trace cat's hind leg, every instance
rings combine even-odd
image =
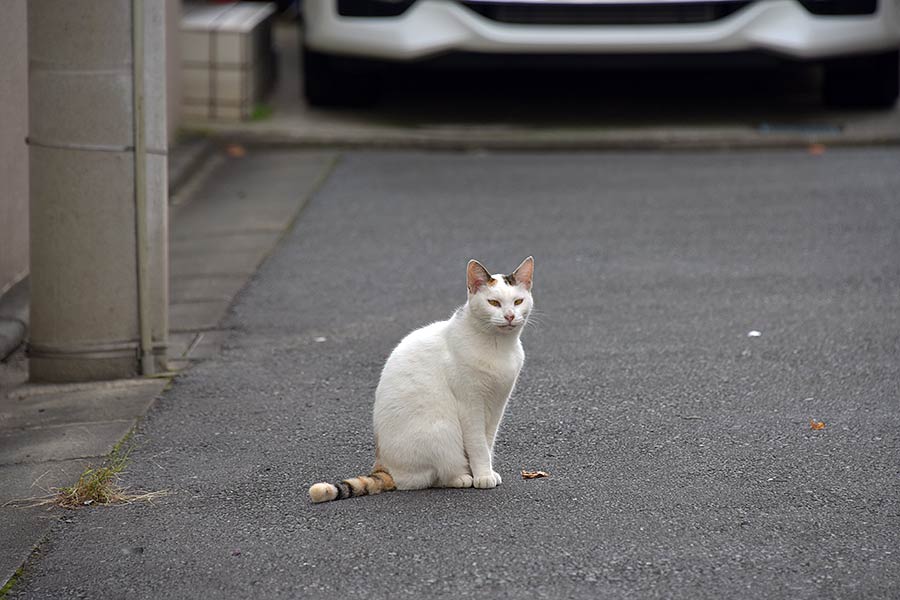
[[[428,469],[423,471],[411,472],[397,471],[393,469],[388,469],[398,490],[415,490],[428,488],[434,486],[437,478],[435,469]]]
[[[433,439],[440,441],[438,448],[435,452],[435,459],[438,472],[438,486],[448,488],[468,488],[473,486],[473,479],[464,448],[461,429],[458,422],[446,422],[439,432],[435,431]]]

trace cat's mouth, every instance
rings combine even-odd
[[[501,330],[509,331],[517,328],[519,326],[515,324],[511,324],[507,323],[508,324],[498,325],[497,324],[497,328]]]

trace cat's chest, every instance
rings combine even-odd
[[[485,349],[479,352],[474,352],[465,357],[463,361],[463,369],[468,372],[469,376],[478,381],[482,387],[502,389],[510,386],[515,382],[524,360],[524,354],[519,346],[505,351],[497,351],[493,349]]]

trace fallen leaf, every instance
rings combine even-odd
[[[824,144],[817,143],[809,144],[808,151],[810,155],[819,156],[825,154],[826,148]]]
[[[529,479],[542,478],[549,477],[549,473],[542,471],[530,471],[522,470],[521,473],[523,479]]]
[[[812,419],[810,421],[810,426],[812,430],[820,430],[825,428],[825,423],[821,421],[816,421]]]
[[[230,144],[226,146],[226,152],[228,156],[236,158],[244,157],[246,154],[246,149],[242,145],[236,144]]]

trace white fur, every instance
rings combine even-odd
[[[338,492],[337,488],[333,484],[325,483],[317,483],[310,487],[309,492],[310,499],[315,503],[323,502],[336,499]]]
[[[463,487],[492,488],[501,483],[501,476],[492,469],[492,451],[499,423],[524,361],[524,354],[520,337],[533,303],[530,288],[532,262],[530,256],[517,271],[527,265],[527,281],[518,280],[515,286],[507,285],[501,276],[494,276],[492,286],[482,280],[473,293],[472,278],[473,266],[470,262],[470,289],[467,303],[458,309],[449,320],[434,323],[410,333],[393,351],[385,364],[377,390],[374,411],[374,425],[378,447],[377,463],[392,475],[398,489],[419,489],[429,487]],[[507,320],[504,315],[511,315],[511,327],[505,327]],[[492,306],[487,300],[499,301],[500,307]]]

